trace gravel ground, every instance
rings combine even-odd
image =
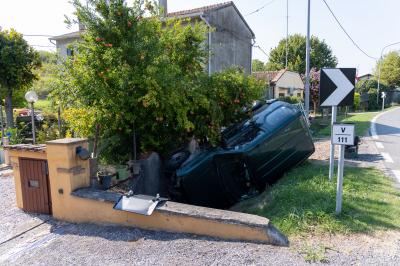
[[[49,219],[49,216],[45,215],[33,215],[25,213],[20,210],[16,207],[15,197],[14,180],[11,176],[0,176],[0,242],[5,240],[24,230],[25,228],[29,228],[38,224],[45,220]]]
[[[81,224],[75,224],[57,221],[46,215],[39,216],[27,214],[15,207],[15,195],[13,177],[0,177],[0,265],[158,265],[309,265],[312,260],[316,264],[345,265],[400,265],[400,232],[396,231],[381,232],[374,235],[329,236],[321,237],[310,236],[302,238],[292,238],[290,247],[286,248],[250,243],[224,241],[212,238],[181,234],[149,231],[132,228],[105,225]],[[322,156],[329,153],[329,143],[320,142],[316,145],[317,151],[313,159],[324,160]],[[364,158],[371,158],[366,163],[375,163],[373,157],[373,147],[364,145],[363,149]],[[14,236],[19,237],[6,241]]]
[[[376,148],[374,143],[370,136],[366,136],[361,138],[361,142],[359,148],[358,157],[354,159],[346,159],[346,161],[352,164],[362,167],[375,167],[381,169],[383,168],[382,157]],[[309,158],[313,160],[325,161],[329,162],[330,152],[330,139],[320,139],[315,142],[315,146],[316,150],[314,154]],[[337,160],[339,152],[339,148],[337,144],[335,147],[335,157]]]

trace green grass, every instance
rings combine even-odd
[[[287,173],[284,177],[258,197],[242,202],[232,208],[232,210],[255,214],[266,217],[286,235],[306,235],[313,234],[317,235],[328,234],[369,233],[377,230],[394,229],[400,229],[400,191],[393,186],[393,181],[376,170],[368,168],[357,168],[345,167],[342,215],[335,216],[336,182],[329,182],[327,177],[328,173],[328,166],[324,166],[308,163]]]
[[[343,114],[337,117],[337,122],[355,123],[356,133],[359,136],[364,136],[367,130],[369,129],[371,120],[377,115],[377,112],[368,112],[364,113],[350,114],[345,118]],[[331,132],[330,121],[330,116],[327,120],[323,122],[321,118],[317,118],[310,129],[314,132],[314,137],[326,137],[330,136]]]

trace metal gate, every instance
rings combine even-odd
[[[19,166],[21,178],[22,190],[23,205],[23,209],[28,212],[47,214],[51,214],[51,204],[50,189],[48,175],[48,170],[47,161],[43,160],[27,158],[19,158]]]

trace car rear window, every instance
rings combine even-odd
[[[271,113],[267,114],[264,118],[264,120],[262,124],[263,127],[271,129],[282,126],[288,120],[296,114],[296,110],[289,108],[285,106],[281,106],[283,107],[278,108]]]

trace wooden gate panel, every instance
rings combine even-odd
[[[28,212],[51,214],[51,206],[49,186],[48,182],[47,165],[47,161],[45,160],[32,159],[24,158],[20,158],[19,162],[20,166],[21,181],[22,187],[22,194],[24,210]]]

